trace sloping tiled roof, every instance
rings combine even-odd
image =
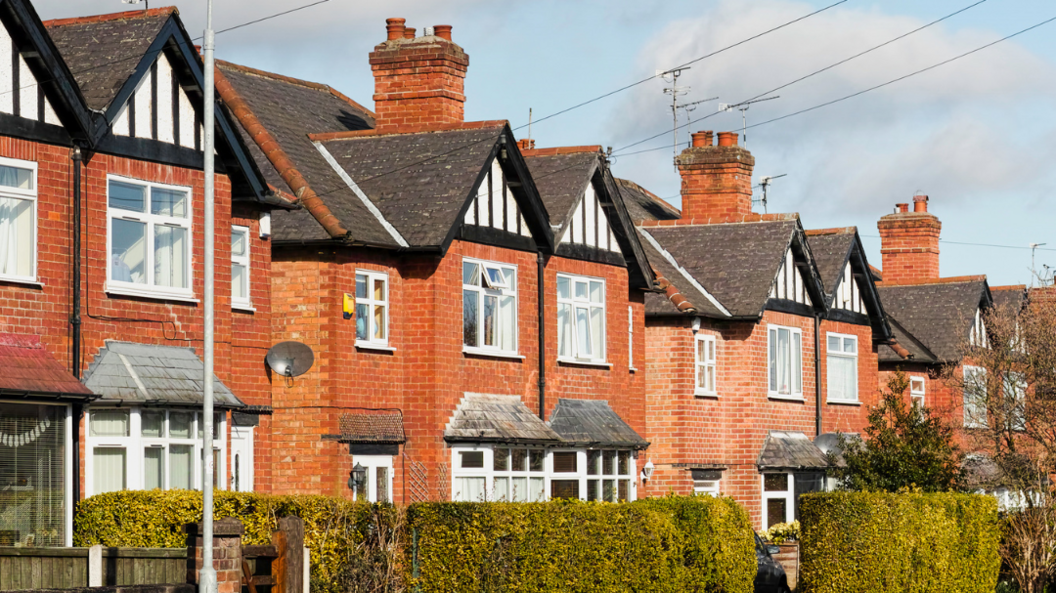
[[[757,317],[765,306],[774,280],[798,225],[795,219],[789,220],[729,224],[653,226],[642,229],[655,238],[662,247],[736,318]],[[680,282],[674,277],[667,278],[684,290],[686,282]]]
[[[634,431],[609,405],[607,401],[568,399],[561,398],[558,402],[549,422],[550,427],[567,443],[578,446],[599,447],[629,447],[642,450],[650,444]]]
[[[551,224],[564,228],[573,213],[573,207],[583,195],[598,164],[599,154],[596,150],[592,152],[586,151],[549,154],[526,150],[524,156],[537,189],[549,215]]]
[[[889,316],[888,321],[892,331],[892,336],[900,347],[905,349],[911,356],[911,360],[906,360],[891,347],[883,344],[878,347],[878,353],[879,361],[892,363],[907,362],[918,362],[928,364],[937,362],[937,357],[899,324],[897,320]]]
[[[818,469],[828,467],[828,458],[804,433],[796,432],[769,431],[757,460],[757,464],[760,469],[804,469],[813,468]]]
[[[1027,290],[1025,285],[1008,286],[991,287],[991,295],[995,307],[1000,309],[1011,308],[1017,312],[1025,306],[1027,295]]]
[[[40,341],[39,336],[18,334],[0,334],[0,394],[67,396],[82,400],[93,397],[93,392],[75,378],[64,366],[51,356]]]
[[[851,227],[846,229],[841,229],[837,232],[818,234],[817,232],[807,231],[808,242],[815,260],[825,291],[827,295],[833,294],[843,272],[855,240],[855,229]]]
[[[328,87],[255,70],[218,61],[218,69],[276,141],[314,191],[321,196],[331,211],[352,233],[351,240],[373,245],[394,245],[394,240],[324,159],[308,137],[309,133],[331,133],[371,129],[373,125],[373,114],[337,95]],[[273,212],[273,242],[329,240],[330,236],[307,209]],[[246,132],[245,123],[240,120],[237,127],[262,173],[271,185],[286,193],[293,191],[260,148],[259,143]]]
[[[677,291],[691,304],[695,314],[715,318],[728,318],[712,302],[691,283],[687,281],[679,270],[645,238],[643,237],[641,243],[651,266],[661,276],[677,288]],[[646,314],[657,315],[683,314],[688,312],[679,309],[671,300],[668,294],[648,292],[645,296]],[[642,234],[647,231],[640,229],[638,233]]]
[[[80,87],[89,108],[98,111],[103,111],[108,107],[124,84],[133,73],[144,55],[172,14],[177,12],[173,6],[145,11],[139,10],[91,17],[46,21],[44,25]]]
[[[646,220],[673,220],[681,218],[681,212],[670,204],[632,181],[624,179],[616,179],[620,192],[623,197],[632,221],[636,224]]]
[[[411,247],[428,247],[442,245],[452,228],[460,222],[458,215],[471,193],[505,127],[503,123],[484,127],[390,135],[368,135],[324,141],[324,145],[337,162],[407,242]],[[359,225],[359,218],[347,218],[338,213],[346,203],[360,200],[348,192],[327,196],[323,199],[346,225]]]
[[[352,413],[342,414],[340,418],[340,442],[360,444],[368,443],[391,444],[400,444],[406,442],[402,414],[399,410],[361,410]]]
[[[934,354],[940,362],[951,362],[961,360],[960,347],[968,337],[977,310],[987,297],[988,288],[985,279],[981,277],[970,277],[965,279],[945,279],[925,284],[890,285],[880,284],[878,288],[887,313]]]
[[[557,444],[561,442],[560,436],[527,408],[519,396],[509,396],[466,393],[445,429],[444,436],[445,440],[453,442],[493,442],[534,444]]]
[[[115,402],[178,405],[201,405],[203,401],[203,381],[204,365],[192,348],[140,344],[127,342],[108,341],[105,347],[101,349],[89,367],[84,379],[85,385],[100,396],[99,403]],[[214,374],[214,390],[215,406],[222,408],[240,408],[244,405]]]

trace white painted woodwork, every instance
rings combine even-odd
[[[588,246],[603,250],[619,252],[620,250],[605,211],[597,197],[593,184],[589,184],[583,196],[573,213],[570,221],[560,239],[560,243],[579,244]]]
[[[854,277],[849,261],[846,265],[836,288],[833,300],[833,307],[862,314],[868,314],[861,296],[860,288],[857,281]]]
[[[145,74],[138,87],[111,125],[112,133],[119,136],[133,136],[137,138],[148,139],[195,149],[195,131],[196,115],[192,105],[184,89],[175,83],[172,66],[166,55],[162,52],[158,57],[154,67]],[[157,121],[156,139],[154,135],[154,117],[156,112]],[[153,99],[155,74],[156,76],[156,105]],[[130,113],[134,113],[135,122],[130,122]],[[203,137],[203,129],[199,126],[199,138]],[[174,110],[174,92],[176,105]]]
[[[17,55],[17,67],[15,63],[17,49],[6,27],[0,26],[0,112],[60,126],[61,124],[48,99],[43,96],[43,109],[41,109],[41,95],[43,91],[22,55]]]
[[[36,80],[22,56],[19,56],[20,115],[25,118],[41,121],[38,106],[38,99],[39,85],[36,84]]]
[[[988,339],[981,309],[977,309],[975,315],[974,322],[971,330],[970,339],[970,345],[984,348],[988,348]]]
[[[476,226],[488,227],[528,237],[531,236],[526,222],[520,213],[514,196],[505,180],[500,164],[496,159],[482,183],[473,202],[467,210],[463,220],[464,224]]]
[[[152,138],[152,114],[154,107],[151,96],[152,72],[148,71],[141,80],[139,85],[134,94],[135,107],[134,114],[135,119],[134,123],[135,131],[136,138]]]
[[[157,140],[170,144],[175,144],[175,135],[172,102],[173,84],[173,76],[171,67],[167,58],[161,54],[156,66],[157,80],[157,95],[158,99],[157,114]]]
[[[178,99],[179,125],[179,145],[186,148],[194,148],[195,144],[194,140],[195,136],[194,132],[196,119],[194,110],[190,101],[183,88],[180,86]]]
[[[778,272],[769,297],[794,301],[806,305],[811,305],[804,278],[795,263],[791,250],[788,250]]]

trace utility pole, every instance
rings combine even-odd
[[[213,0],[207,0],[206,25],[203,44],[204,58],[203,118],[204,122],[204,226],[205,287],[204,292],[204,360],[203,435],[203,564],[200,574],[200,590],[204,593],[217,593],[217,578],[213,563],[213,495],[214,481],[213,428],[214,420],[213,411],[214,343],[215,225],[214,220],[215,202],[214,163],[215,129],[214,33],[212,19]]]

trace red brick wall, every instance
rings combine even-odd
[[[867,423],[869,408],[879,402],[879,393],[877,389],[878,373],[878,351],[872,340],[872,328],[868,326],[826,320],[822,320],[820,337],[821,353],[820,363],[822,382],[822,400],[825,404],[823,411],[823,432],[861,433]],[[858,405],[828,402],[827,367],[827,336],[829,332],[847,335],[855,335],[858,339]]]
[[[881,253],[882,257],[883,281],[888,284],[897,284],[919,280],[939,278],[939,240],[942,224],[933,214],[913,212],[888,214],[880,219],[878,226],[882,241]]]

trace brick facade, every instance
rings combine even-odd
[[[907,204],[897,204],[895,213],[882,217],[878,224],[882,242],[881,252],[884,281],[890,284],[899,284],[927,279],[936,279],[940,277],[939,266],[939,239],[942,225],[938,218],[927,211],[928,196],[915,196],[914,201],[914,212],[909,212]]]

